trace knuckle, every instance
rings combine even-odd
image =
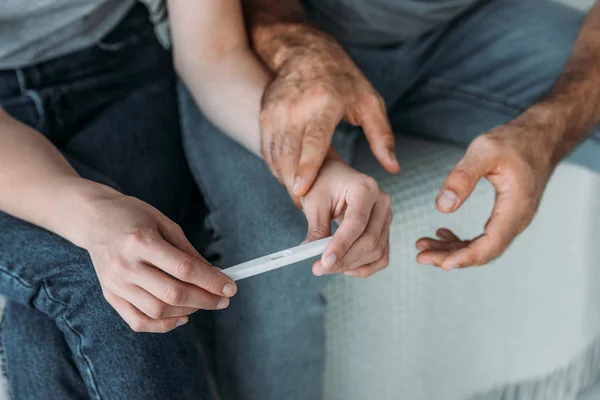
[[[384,269],[388,267],[390,263],[390,257],[389,253],[386,252],[383,256],[381,260],[382,265],[382,269]]]
[[[223,285],[221,282],[220,276],[220,272],[215,271],[209,275],[207,279],[206,288],[210,291],[214,293],[220,293],[222,289]]]
[[[382,193],[382,203],[385,208],[389,210],[391,209],[392,203],[392,199],[390,195],[384,192],[380,192]]]
[[[351,231],[354,235],[359,234],[363,231],[364,227],[368,225],[370,215],[363,211],[356,213],[352,216],[352,222]]]
[[[184,232],[183,228],[178,224],[171,221],[170,222],[170,228],[173,233],[179,236],[184,235],[185,235]]]
[[[333,92],[331,87],[327,84],[325,83],[321,83],[317,85],[316,85],[312,91],[311,90],[311,95],[315,100],[319,100],[327,102],[328,101],[334,98]]]
[[[355,277],[363,279],[365,279],[369,277],[373,274],[373,270],[372,272],[371,269],[367,268],[364,268],[360,269],[355,272]]]
[[[373,235],[369,235],[364,237],[362,242],[363,242],[361,246],[361,250],[366,253],[372,253],[376,251],[377,249],[377,238]]]
[[[492,134],[483,134],[474,139],[469,149],[478,152],[483,152],[486,154],[494,155],[499,153],[500,151],[504,151],[504,144],[502,140],[497,136]]]
[[[147,312],[146,313],[147,316],[153,319],[162,319],[165,314],[166,310],[166,306],[163,304],[155,304],[148,308]]]
[[[194,307],[205,310],[216,310],[221,297],[213,294],[202,291],[198,291],[194,298],[196,299],[195,303],[196,303]]]
[[[142,248],[147,246],[155,240],[159,232],[155,229],[145,228],[136,228],[130,232],[127,240],[130,248]]]
[[[116,291],[121,285],[121,279],[119,275],[115,275],[111,274],[103,279],[104,285],[109,291]]]
[[[467,191],[471,187],[473,179],[471,175],[464,169],[460,168],[457,168],[450,173],[448,180],[454,189],[461,191]]]
[[[360,182],[361,186],[362,186],[370,193],[376,193],[379,191],[379,187],[377,181],[373,178],[369,176],[365,175],[364,174]]]
[[[269,104],[263,104],[263,106],[259,114],[259,120],[260,124],[263,128],[263,129],[271,125],[272,118],[274,110],[273,111],[273,106]]]
[[[314,148],[319,148],[324,145],[324,137],[322,134],[321,130],[316,129],[312,129],[308,131],[307,131],[303,139],[303,146],[313,147]]]
[[[175,285],[167,285],[163,290],[162,298],[167,304],[174,305],[180,305],[184,299],[184,294],[183,289]]]
[[[376,251],[376,255],[378,260],[382,260],[386,253],[386,249],[382,244],[378,244],[377,247]]]
[[[319,225],[314,225],[309,228],[308,235],[311,238],[325,237],[328,233],[328,229],[325,226]]]
[[[371,92],[369,93],[363,97],[363,104],[371,109],[385,107],[385,103],[382,97],[376,92]]]
[[[192,260],[188,258],[186,258],[179,262],[177,266],[176,271],[176,277],[181,280],[186,281],[190,279],[193,275],[194,271],[194,266]]]
[[[140,333],[145,331],[146,326],[145,321],[141,318],[139,317],[135,317],[128,321],[129,328],[135,332],[136,332]]]

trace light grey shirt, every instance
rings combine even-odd
[[[11,69],[33,64],[88,47],[99,40],[113,29],[124,17],[133,6],[136,0],[0,0],[0,69]]]
[[[304,0],[313,21],[344,43],[362,45],[391,45],[420,36],[451,20],[470,7],[481,0]]]

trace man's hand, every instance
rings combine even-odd
[[[302,200],[303,209],[309,224],[307,242],[330,236],[331,221],[335,219],[340,225],[321,257],[313,266],[313,272],[317,275],[344,273],[349,276],[365,278],[385,268],[389,263],[389,231],[392,220],[391,201],[390,196],[380,190],[376,181],[370,177],[358,172],[345,163],[338,155],[330,151],[319,175],[310,191]]]
[[[267,87],[263,96],[261,115],[261,145],[263,157],[274,175],[286,186],[292,197],[297,198],[307,193],[314,181],[327,155],[335,128],[342,119],[356,126],[361,126],[375,156],[385,169],[393,173],[398,172],[400,167],[395,157],[394,137],[387,116],[385,105],[381,97],[342,48],[333,38],[305,24],[277,24],[257,28],[253,35],[254,46],[265,62],[275,73],[275,78]]]
[[[234,282],[202,258],[186,238],[181,228],[157,210],[140,200],[110,191],[90,201],[90,212],[85,222],[90,228],[81,244],[90,254],[106,299],[135,332],[167,332],[187,322],[188,316],[199,309],[222,309],[228,306],[230,297],[234,295],[237,289]]]
[[[529,114],[524,115],[507,124],[494,129],[476,139],[467,150],[466,154],[447,178],[437,199],[437,210],[446,213],[451,213],[459,209],[472,192],[480,179],[485,178],[493,184],[496,190],[496,203],[482,235],[472,240],[461,240],[448,229],[438,229],[437,234],[439,239],[423,238],[417,241],[417,249],[421,251],[417,258],[419,263],[434,265],[447,270],[487,264],[506,250],[515,237],[523,231],[531,222],[536,212],[545,187],[557,163],[548,138],[552,136],[551,127]]]

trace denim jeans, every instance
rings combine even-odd
[[[210,383],[206,375],[204,356],[191,326],[184,326],[166,334],[134,333],[105,300],[88,253],[54,234],[0,212],[0,293],[8,298],[3,324],[2,338],[11,393],[17,399],[183,399],[212,399]],[[194,185],[186,163],[180,135],[174,76],[170,54],[156,40],[146,9],[137,5],[122,23],[96,46],[41,64],[16,70],[0,71],[0,105],[15,118],[33,127],[55,144],[84,177],[110,185],[128,195],[135,196],[153,205],[177,222],[183,223],[193,195]]]
[[[385,99],[394,129],[397,133],[453,142],[464,146],[478,135],[513,118],[547,91],[556,80],[570,53],[584,18],[583,13],[546,0],[486,0],[459,18],[427,35],[393,48],[360,48],[345,44],[346,48],[361,69]],[[314,400],[322,397],[322,377],[325,351],[323,321],[325,306],[321,293],[327,279],[311,275],[311,260],[239,282],[239,291],[228,310],[215,315],[216,378],[225,400]],[[242,148],[212,126],[198,110],[188,92],[180,85],[180,104],[184,142],[193,173],[201,188],[210,211],[208,222],[216,237],[209,250],[220,257],[220,265],[226,267],[271,252],[299,244],[306,236],[307,226],[303,213],[290,202],[286,191],[272,176],[264,162]],[[591,138],[570,156],[570,160],[600,172],[600,141]],[[351,159],[359,140],[363,140],[359,130],[340,124],[333,142],[345,158]]]

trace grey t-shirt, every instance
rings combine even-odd
[[[417,37],[451,20],[470,7],[481,0],[303,0],[313,21],[344,43],[362,45],[393,45],[409,39]]]
[[[9,69],[21,67],[43,61],[87,47],[98,41],[117,25],[132,7],[136,0],[0,0],[0,69]]]

